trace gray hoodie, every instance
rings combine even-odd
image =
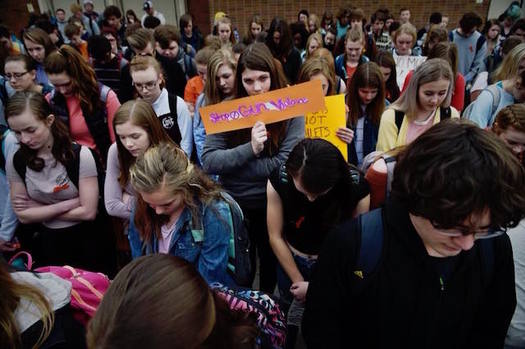
[[[305,136],[305,126],[304,117],[297,117],[287,121],[286,135],[279,147],[279,152],[275,155],[270,157],[264,156],[256,157],[252,149],[251,142],[244,143],[228,150],[227,137],[229,133],[223,133],[207,135],[202,156],[203,168],[207,173],[219,175],[221,184],[243,207],[254,208],[260,208],[265,206],[267,181],[270,174],[277,168],[286,161],[291,150]]]

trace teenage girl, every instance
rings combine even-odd
[[[387,151],[399,146],[408,144],[433,125],[437,123],[443,118],[459,118],[459,113],[450,104],[453,88],[454,77],[449,62],[439,58],[435,58],[426,61],[416,68],[407,88],[400,98],[386,109],[381,117],[376,150]]]
[[[161,142],[170,142],[171,140],[162,127],[151,105],[142,100],[133,100],[125,103],[117,110],[113,122],[113,126],[117,141],[109,148],[104,189],[105,206],[109,215],[128,220],[135,202],[135,195],[129,180],[129,170],[139,155],[143,153],[151,146],[157,145]]]
[[[208,63],[206,71],[206,82],[204,88],[204,92],[197,98],[193,122],[193,134],[198,160],[202,164],[202,154],[206,137],[206,133],[200,115],[200,108],[207,105],[217,104],[226,99],[231,98],[234,94],[235,75],[237,62],[231,50],[223,47],[212,55]]]
[[[276,280],[275,271],[276,261],[269,245],[266,224],[266,182],[269,175],[285,161],[295,144],[304,137],[304,118],[298,117],[292,119],[267,125],[260,121],[256,122],[252,128],[218,134],[208,135],[206,141],[202,157],[204,170],[209,173],[218,174],[224,187],[240,205],[249,223],[252,245],[252,261],[255,262],[255,246],[258,250],[260,258],[260,288],[266,292],[273,292]],[[253,43],[240,56],[236,72],[236,90],[234,95],[238,98],[256,95],[273,90],[286,87],[286,80],[276,65],[273,57],[267,46],[261,43]]]

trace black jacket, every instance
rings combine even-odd
[[[412,225],[405,207],[397,202],[389,202],[384,212],[385,228],[382,257],[375,271],[365,280],[361,279],[354,273],[360,238],[356,220],[344,223],[326,240],[318,262],[318,267],[309,286],[303,323],[303,333],[309,348],[501,348],[516,304],[512,250],[508,236],[504,235],[493,239],[493,272],[488,274],[477,243],[470,251],[464,251],[456,257],[440,258],[438,263],[448,263],[452,266],[442,288],[436,266],[436,258],[429,257],[421,239]],[[356,287],[360,281],[366,283]]]

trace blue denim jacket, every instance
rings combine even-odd
[[[216,200],[209,206],[199,205],[199,210],[202,214],[203,239],[199,242],[195,240],[192,234],[191,226],[192,212],[187,206],[183,211],[175,226],[168,254],[182,258],[193,264],[208,283],[219,282],[231,286],[235,285],[231,276],[227,273],[228,253],[230,233],[226,217],[230,214],[227,204],[221,200]],[[129,231],[128,235],[133,259],[158,252],[158,240],[156,236],[152,237],[151,241],[146,243],[142,241],[138,231],[134,224],[134,217],[135,211],[133,211],[130,218]]]

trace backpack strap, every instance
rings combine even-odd
[[[448,37],[449,35],[449,41],[452,42],[453,42],[454,37],[453,32],[454,31],[450,31]]]
[[[440,121],[442,120],[449,119],[451,116],[451,110],[450,106],[448,107],[440,107]]]
[[[382,209],[378,208],[358,217],[358,222],[361,235],[361,241],[358,258],[356,263],[356,267],[354,273],[364,279],[373,272],[376,268],[382,255],[384,234],[382,213]]]
[[[3,105],[5,109],[9,97],[6,86],[7,80],[2,76],[0,76],[0,98],[3,104]]]
[[[7,137],[9,130],[7,126],[0,124],[0,139],[1,144],[0,155],[0,173],[1,171],[4,175],[5,173],[6,164],[5,149],[5,138]]]
[[[168,135],[176,144],[180,146],[181,141],[182,137],[178,123],[177,118],[178,118],[177,103],[178,98],[176,95],[168,94],[168,101],[170,112],[162,115],[158,116],[160,123],[164,130]]]
[[[383,154],[381,157],[385,161],[387,169],[387,179],[386,190],[386,194],[385,198],[389,198],[391,192],[393,179],[394,177],[394,170],[396,163],[396,158],[395,156]]]
[[[476,55],[482,47],[486,40],[484,35],[480,35],[476,43]]]
[[[486,87],[485,90],[487,91],[491,94],[493,101],[491,107],[491,111],[490,116],[489,125],[493,125],[496,114],[495,116],[495,111],[496,111],[501,99],[501,90],[496,86],[498,85],[494,84]]]
[[[81,147],[80,145],[76,143],[72,143],[72,148],[74,155],[73,161],[69,161],[65,166],[67,174],[72,183],[79,189],[79,177],[80,159],[80,155]]]
[[[401,128],[405,113],[404,112],[399,110],[395,110],[395,123],[397,127],[398,131],[398,136]]]
[[[15,152],[15,153],[13,157],[13,166],[15,170],[24,183],[25,186],[26,184],[25,178],[26,170],[26,160],[20,148]]]
[[[110,88],[107,86],[103,84],[99,83],[100,99],[103,104],[106,105],[108,97],[109,91],[110,93]]]

